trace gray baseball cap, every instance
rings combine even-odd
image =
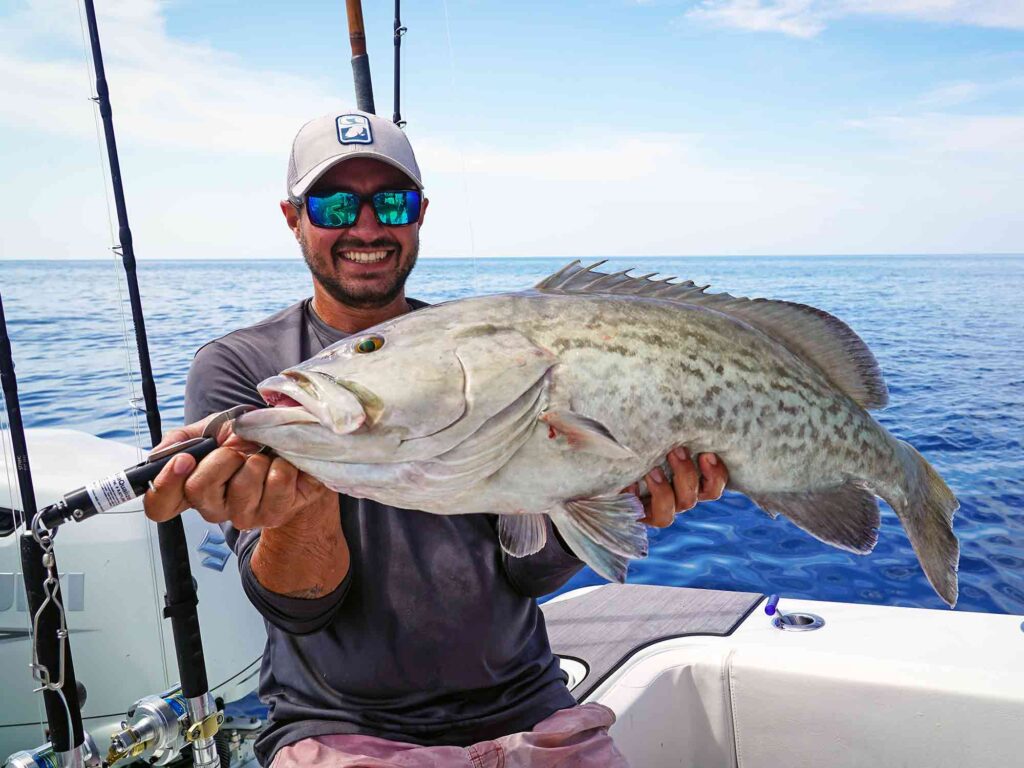
[[[289,163],[287,183],[289,196],[302,197],[316,181],[334,165],[353,158],[371,158],[387,163],[408,175],[418,188],[423,189],[420,171],[410,143],[404,132],[388,119],[358,110],[350,110],[322,116],[306,123],[298,132],[293,142]]]

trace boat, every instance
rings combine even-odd
[[[561,594],[543,605],[549,636],[576,699],[608,705],[618,716],[611,734],[637,768],[733,766],[893,766],[952,767],[1020,764],[1024,742],[1024,616],[975,613],[781,598],[773,616],[765,615],[770,596],[753,593],[611,583]],[[154,529],[135,500],[83,524],[64,526],[56,536],[77,675],[87,692],[82,714],[88,731],[103,753],[134,701],[175,688],[176,670],[169,630],[159,611],[162,587]],[[231,765],[254,764],[250,744],[262,724],[263,710],[254,695],[264,639],[263,622],[241,591],[237,566],[218,529],[195,515],[184,515],[193,573],[197,581],[211,691],[227,713],[221,737],[231,748]],[[0,538],[0,754],[10,755],[45,743],[45,727],[27,664],[30,646],[15,536]],[[136,447],[69,429],[28,429],[27,433],[39,503],[50,503],[72,488],[138,461]],[[10,471],[0,471],[0,499],[10,498]],[[176,755],[156,755],[161,765]]]
[[[1024,680],[1022,616],[817,601],[782,599],[773,617],[763,611],[770,598],[757,594],[628,584],[587,587],[558,597],[543,606],[552,646],[575,675],[573,693],[581,701],[603,703],[617,714],[610,733],[635,768],[776,768],[864,768],[869,767],[954,768],[1024,765]]]

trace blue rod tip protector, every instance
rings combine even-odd
[[[780,600],[780,595],[774,594],[769,597],[764,609],[765,613],[770,617],[776,613],[778,604]]]

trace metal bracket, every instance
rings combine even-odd
[[[224,716],[222,711],[216,711],[200,722],[192,724],[185,732],[185,738],[187,742],[191,743],[201,739],[211,739],[219,730],[224,721]]]

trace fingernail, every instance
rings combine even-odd
[[[718,459],[716,455],[712,453],[713,454],[708,454],[708,464],[715,467],[718,463]]]
[[[188,474],[191,470],[191,463],[189,459],[186,455],[180,455],[174,457],[171,462],[171,470],[174,475],[183,475]]]
[[[683,446],[679,446],[674,449],[674,452],[677,457],[683,460],[689,459],[689,452],[687,448]]]
[[[652,478],[655,482],[660,484],[665,482],[665,476],[662,470],[658,466],[652,470],[650,474]]]

